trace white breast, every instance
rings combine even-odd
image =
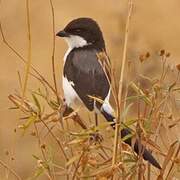
[[[65,54],[64,58],[64,62],[65,62],[68,55],[72,49],[85,46],[88,45],[87,41],[81,37],[76,35],[71,35],[68,37],[64,37],[64,38],[67,43],[69,48],[68,49]]]

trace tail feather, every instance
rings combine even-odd
[[[143,159],[147,161],[154,166],[159,169],[161,169],[161,167],[159,163],[157,161],[153,156],[151,152],[146,149],[143,145],[139,143],[138,139],[136,139],[135,143],[133,148],[134,150],[138,155],[142,153],[142,155]],[[102,114],[108,122],[114,122],[114,118],[115,119],[112,115],[107,113],[104,109],[101,109],[101,112]],[[121,136],[122,138],[130,134],[131,134],[131,133],[130,129],[126,128],[123,128],[121,131]],[[129,138],[124,141],[124,142],[131,146],[132,144],[132,138]],[[113,124],[110,125],[112,126],[114,130],[115,128],[115,123]]]

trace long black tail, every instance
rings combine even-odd
[[[147,161],[154,166],[159,169],[161,169],[161,167],[157,161],[153,156],[150,151],[148,151],[142,144],[141,145],[137,139],[136,140],[133,148],[134,150],[137,154],[141,154],[142,152],[142,155],[143,159]],[[102,109],[101,112],[107,121],[111,122],[115,122],[114,121],[115,118]],[[131,130],[127,128],[123,128],[121,131],[121,136],[122,138],[130,134],[131,134]],[[131,146],[132,144],[132,138],[129,138],[124,141],[124,142]],[[115,128],[114,124],[112,124],[112,127]]]

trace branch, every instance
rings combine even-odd
[[[22,180],[20,176],[12,169],[6,164],[1,160],[0,159],[0,164],[5,168],[9,170],[16,178],[16,179],[21,180]]]
[[[40,118],[40,120],[47,129],[51,135],[57,143],[60,149],[61,150],[66,161],[68,161],[68,157],[65,152],[63,146],[60,141],[56,136],[55,134],[54,136],[54,134],[44,121]]]
[[[26,67],[25,77],[24,78],[24,83],[22,95],[24,98],[25,94],[27,88],[28,78],[30,70],[32,58],[31,52],[32,48],[31,37],[31,31],[30,16],[29,1],[30,0],[26,0],[26,5],[27,21],[27,26],[28,30],[27,34],[28,38],[28,59]]]
[[[118,143],[119,131],[121,123],[120,113],[121,107],[122,93],[122,89],[124,74],[125,65],[126,61],[127,50],[127,46],[129,31],[129,27],[130,19],[132,11],[132,9],[133,5],[132,0],[129,0],[129,7],[128,14],[126,22],[125,37],[123,53],[122,61],[121,72],[119,83],[118,100],[118,112],[115,131],[114,143],[113,156],[112,165],[114,166],[116,163],[117,155]],[[121,143],[120,145],[120,150],[121,148]]]
[[[10,44],[7,40],[4,34],[4,33],[1,20],[0,21],[0,31],[3,41],[3,42],[16,56],[26,64],[27,64],[27,60],[19,53],[18,53],[16,49],[11,45]],[[55,90],[50,84],[44,77],[45,76],[41,75],[39,71],[31,64],[31,68],[42,80],[43,81],[44,81],[47,86],[51,89],[54,94],[56,94],[56,91]]]
[[[21,60],[26,64],[28,63],[26,59],[18,52],[17,51],[12,45],[11,46],[9,42],[8,42],[6,37],[5,36],[2,25],[1,18],[0,21],[0,33],[2,37],[3,41],[4,44]],[[56,94],[56,91],[55,90],[51,85],[39,71],[31,64],[30,63],[31,68],[42,80],[43,81],[44,81],[46,85],[50,88],[53,93]],[[0,4],[1,6],[1,2],[0,0]]]
[[[53,77],[54,85],[56,93],[57,101],[60,105],[60,100],[58,95],[57,84],[55,69],[55,21],[54,8],[52,0],[50,0],[51,11],[52,15],[52,36],[53,40],[52,55],[52,63]]]

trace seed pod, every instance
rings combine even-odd
[[[176,67],[179,72],[180,72],[180,64],[177,64]]]
[[[159,52],[160,56],[163,56],[165,54],[165,50],[164,49],[160,50],[160,54]]]

